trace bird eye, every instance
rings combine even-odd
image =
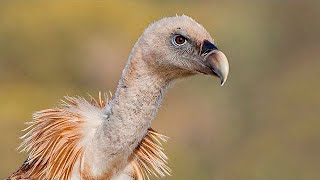
[[[182,45],[186,43],[187,41],[187,40],[184,36],[180,35],[175,35],[173,38],[174,44],[177,45]]]

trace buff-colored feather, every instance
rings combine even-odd
[[[28,131],[25,135],[21,137],[23,141],[19,147],[21,151],[29,152],[29,156],[21,168],[9,178],[12,179],[42,179],[49,180],[53,179],[66,180],[70,179],[71,174],[77,161],[80,163],[78,171],[82,172],[84,148],[81,145],[81,140],[85,135],[82,130],[86,123],[82,115],[76,112],[80,109],[83,104],[89,104],[101,109],[108,103],[108,95],[104,95],[104,100],[100,92],[98,100],[90,96],[90,102],[80,97],[65,97],[60,108],[49,109],[37,112],[33,117],[33,121],[27,123],[29,126],[23,131]],[[168,137],[160,134],[150,128],[147,134],[133,153],[133,158],[130,164],[133,171],[131,173],[135,179],[140,180],[149,179],[150,174],[158,177],[162,177],[166,175],[170,175],[171,171],[167,164],[168,157],[164,154],[161,141],[166,142]]]
[[[81,129],[84,122],[80,115],[70,111],[70,108],[77,108],[80,102],[84,101],[85,99],[66,97],[62,108],[57,108],[40,111],[34,114],[32,122],[28,123],[30,125],[26,130],[30,131],[21,137],[23,141],[20,147],[21,151],[26,151],[30,153],[26,163],[33,165],[26,173],[27,176],[40,179],[51,179],[58,178],[63,180],[68,179],[73,168],[76,162],[82,155],[84,149],[79,145],[83,135]]]
[[[139,146],[136,149],[134,153],[135,157],[134,162],[133,160],[131,164],[135,171],[135,176],[137,180],[149,179],[149,175],[153,175],[157,177],[163,177],[167,175],[170,175],[171,171],[171,170],[167,165],[167,163],[168,157],[164,154],[161,142],[160,141],[166,142],[168,138],[168,137],[158,133],[152,129],[150,128],[148,131],[148,133],[141,142]]]

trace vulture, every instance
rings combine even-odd
[[[20,168],[7,179],[12,180],[20,179],[65,180],[125,180],[136,179],[141,180],[148,179],[152,176],[160,178],[171,174],[171,170],[168,165],[168,158],[164,152],[162,145],[168,138],[151,128],[152,121],[155,117],[167,90],[176,80],[198,74],[210,75],[219,78],[222,85],[226,82],[229,70],[229,65],[226,56],[218,49],[210,35],[204,27],[188,16],[183,15],[164,18],[154,22],[146,28],[133,47],[114,94],[110,96],[99,93],[99,97],[86,99],[81,97],[72,97],[68,96],[63,99],[58,107],[35,112],[31,122],[27,123],[26,134],[21,137],[20,151],[28,153],[28,157]]]

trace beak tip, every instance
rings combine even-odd
[[[220,86],[222,87],[226,82],[226,80],[221,80]]]
[[[226,56],[220,51],[216,51],[213,57],[213,67],[215,67],[215,71],[217,75],[220,79],[220,85],[223,86],[227,80],[229,72],[229,64]]]
[[[221,80],[220,84],[222,88],[223,85],[224,87],[225,81],[226,83],[227,78],[222,77]]]
[[[224,85],[225,81],[221,81],[220,87],[221,86],[222,87]]]

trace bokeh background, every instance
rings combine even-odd
[[[155,129],[171,137],[170,141],[165,145],[173,172],[173,176],[166,179],[259,180],[320,180],[320,20],[320,1],[305,1],[295,0],[273,1],[133,1],[126,0],[110,2],[105,1],[0,1],[0,179],[5,178],[20,166],[27,156],[16,151],[25,121],[30,121],[32,112],[57,105],[60,99],[65,95],[97,95],[98,91],[114,91],[119,77],[134,43],[147,25],[157,19],[178,14],[187,14],[205,26],[228,57],[230,62],[230,76],[225,86],[221,88],[217,80],[210,77],[197,76],[178,83],[170,90],[153,125]]]

